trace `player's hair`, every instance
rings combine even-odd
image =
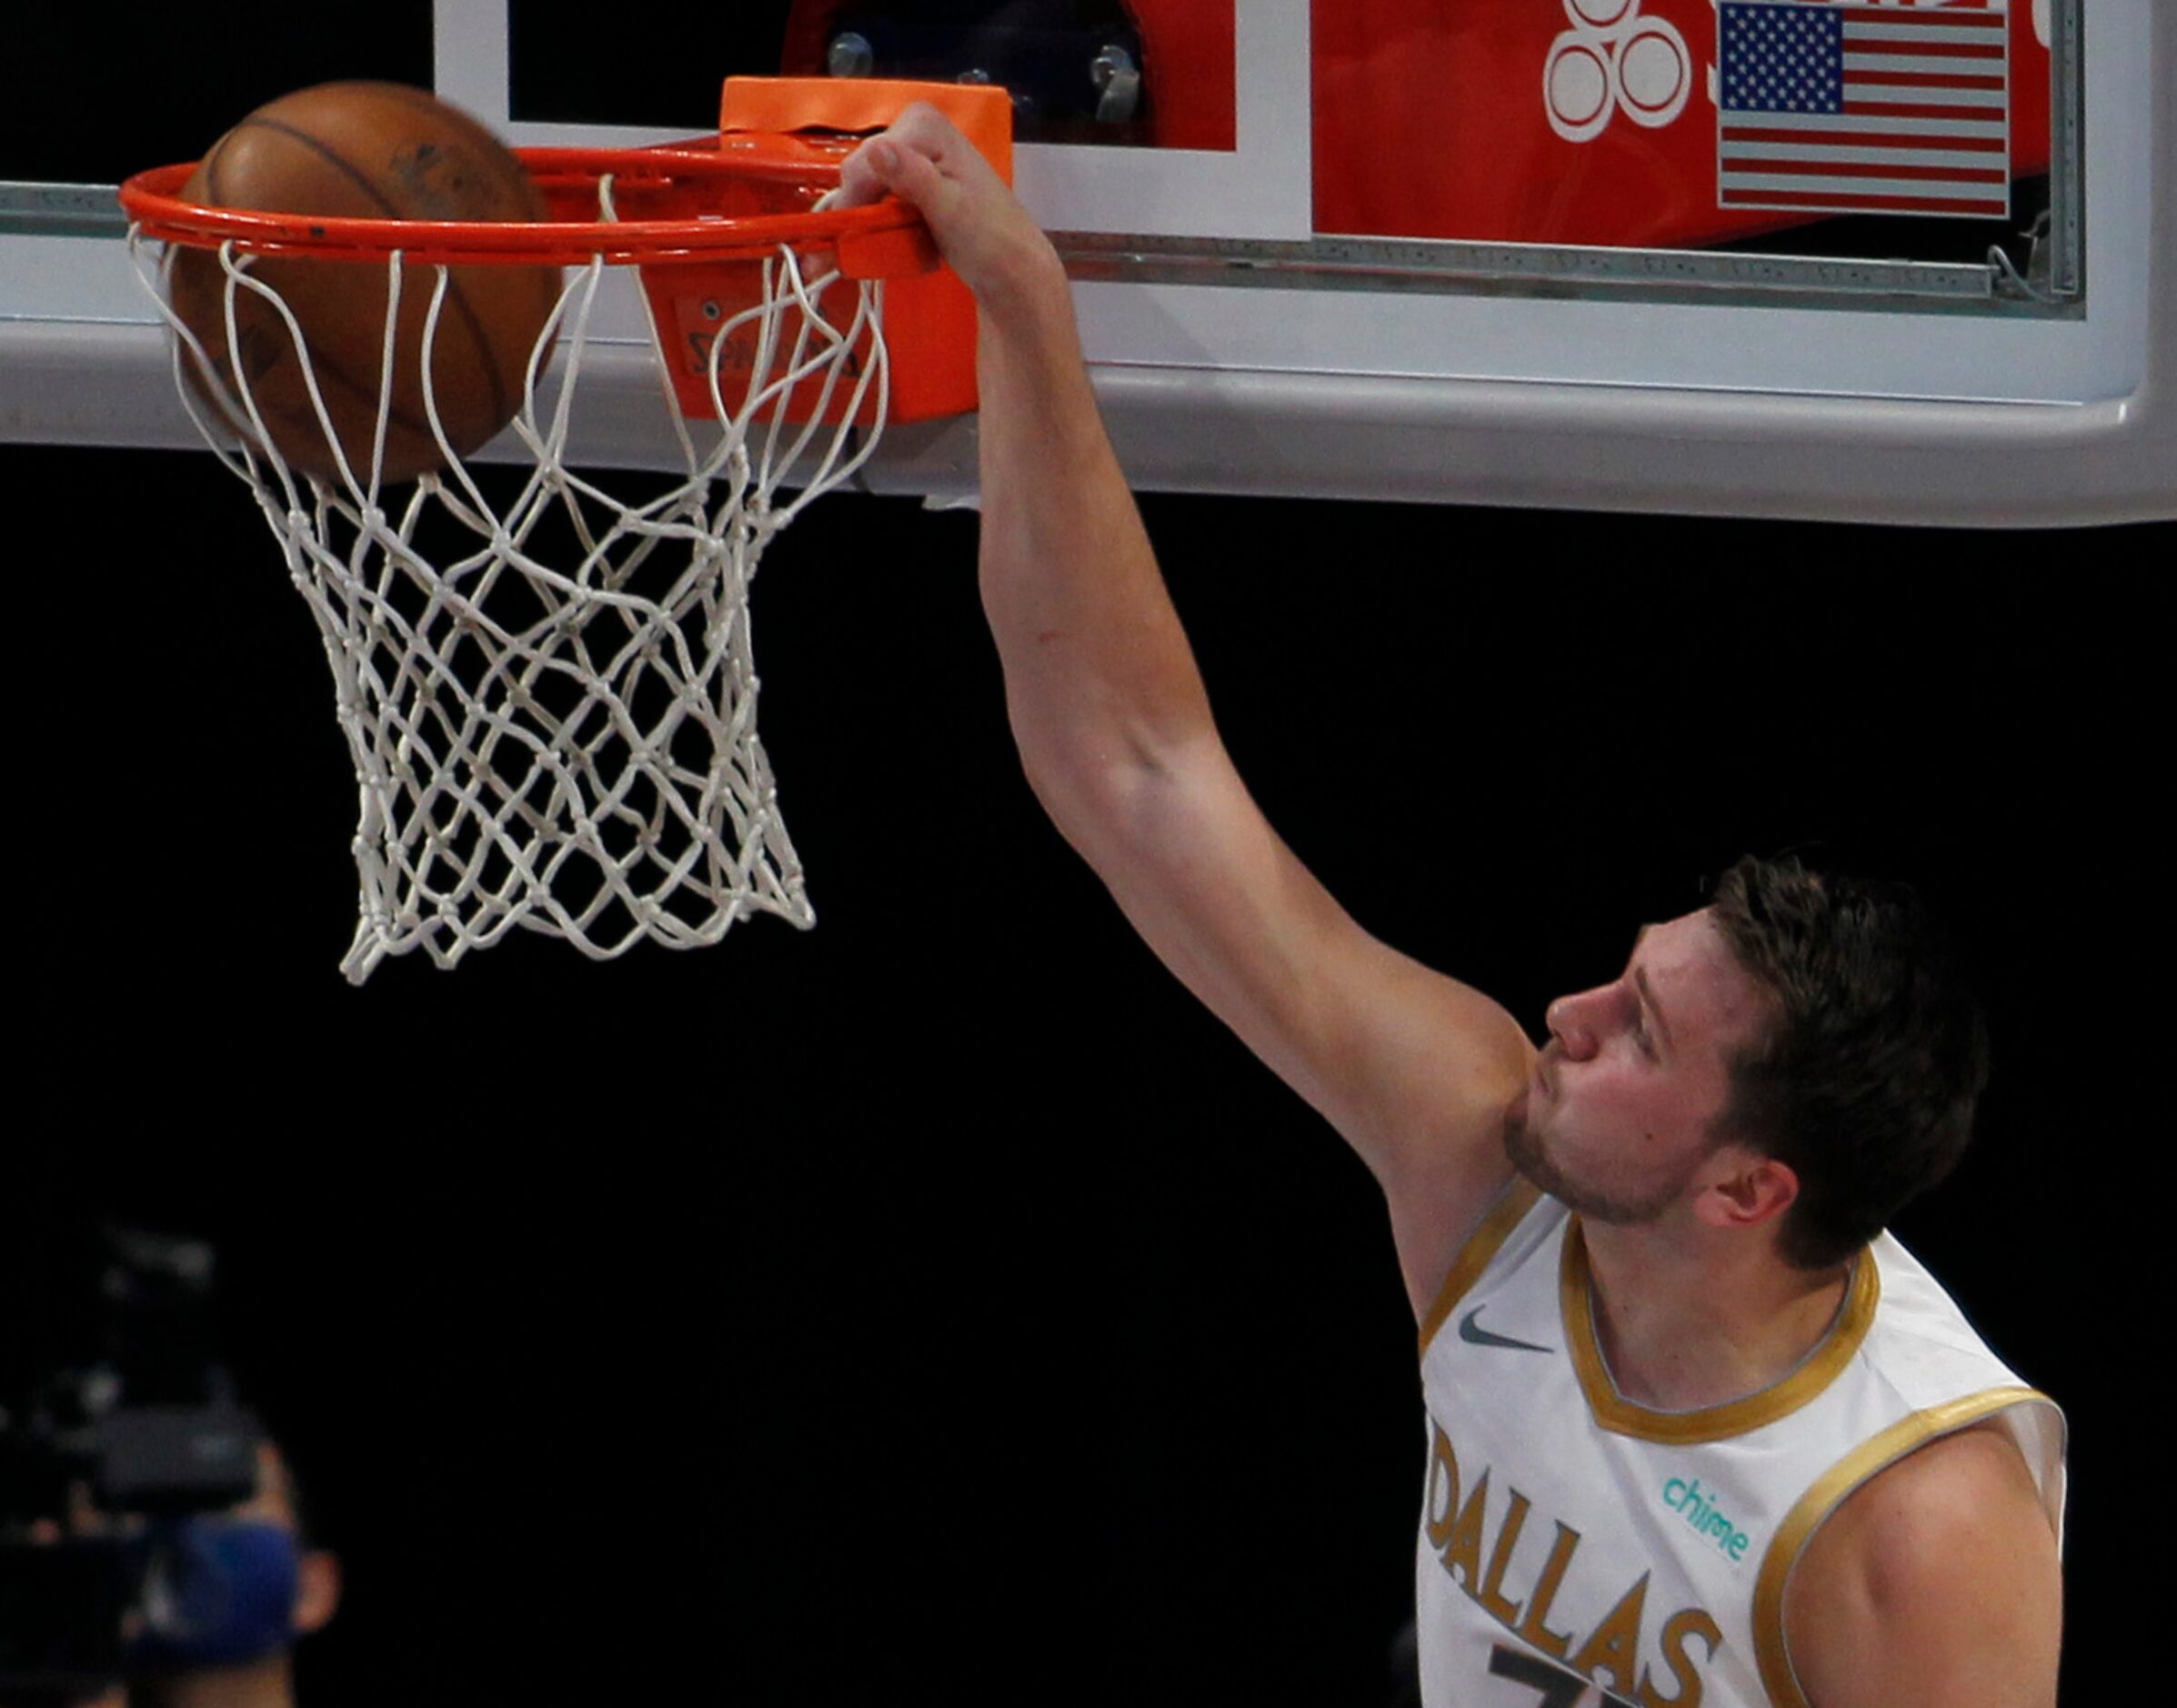
[[[1731,1063],[1731,1094],[1717,1134],[1757,1147],[1794,1170],[1801,1190],[1779,1226],[1778,1252],[1790,1263],[1812,1270],[1837,1264],[1876,1235],[1903,1204],[1949,1174],[1965,1150],[1990,1067],[1986,1020],[1951,949],[1916,892],[1901,883],[1809,871],[1792,856],[1770,860],[1749,855],[1722,874],[1710,903],[1712,918],[1741,964],[1771,996],[1774,1007],[1763,1038]]]

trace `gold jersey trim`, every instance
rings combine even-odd
[[[1542,1196],[1538,1187],[1516,1175],[1454,1258],[1450,1270],[1419,1331],[1419,1352],[1424,1357],[1434,1336],[1462,1296],[1470,1289],[1510,1234]]]
[[[1560,1266],[1560,1303],[1568,1347],[1595,1422],[1606,1430],[1648,1442],[1673,1445],[1693,1445],[1742,1434],[1781,1420],[1812,1401],[1850,1364],[1871,1327],[1881,1291],[1876,1264],[1865,1248],[1857,1254],[1837,1320],[1815,1351],[1781,1381],[1753,1394],[1720,1405],[1682,1412],[1652,1410],[1625,1399],[1615,1388],[1597,1341],[1592,1308],[1592,1282],[1579,1218],[1572,1217],[1565,1232]]]
[[[1780,1524],[1764,1556],[1755,1587],[1752,1618],[1758,1671],[1772,1708],[1811,1708],[1799,1683],[1787,1650],[1782,1608],[1789,1580],[1809,1540],[1842,1501],[1874,1475],[1922,1445],[2023,1403],[2053,1403],[2045,1393],[2022,1385],[1989,1390],[1912,1413],[1856,1447],[1810,1487]]]

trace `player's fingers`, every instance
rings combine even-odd
[[[944,227],[954,215],[959,194],[958,182],[924,151],[902,140],[879,138],[871,149],[871,164],[886,188],[918,208],[942,238]]]
[[[942,176],[928,156],[909,140],[890,130],[868,140],[841,165],[841,205],[854,206],[877,200],[888,192],[898,195],[928,216],[942,192]]]
[[[919,104],[906,110],[891,128],[864,144],[842,166],[842,202],[851,206],[875,200],[888,192],[918,209],[947,261],[978,296],[1003,286],[1009,271],[1041,236],[998,175],[965,136],[933,107]]]
[[[892,187],[891,177],[898,169],[898,152],[904,146],[935,154],[941,146],[941,131],[951,128],[927,104],[918,103],[908,107],[885,131],[866,140],[842,165],[840,205],[853,206],[878,200]],[[933,130],[928,121],[937,118],[938,126]]]
[[[928,102],[918,101],[905,106],[886,134],[940,161],[953,152],[955,146],[972,148],[962,133],[942,112]]]
[[[878,136],[865,142],[842,163],[839,187],[835,205],[847,208],[877,202],[887,193],[887,183],[872,159],[872,149],[886,137]]]
[[[886,131],[867,142],[849,157],[842,168],[842,184],[848,189],[848,205],[858,205],[889,190],[929,211],[928,205],[938,192],[919,168],[923,162],[931,163],[938,177],[981,191],[998,183],[995,173],[969,139],[944,115],[926,102],[908,105]]]

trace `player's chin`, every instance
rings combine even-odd
[[[1534,1125],[1531,1087],[1522,1087],[1507,1107],[1500,1131],[1506,1156],[1519,1174],[1545,1191],[1550,1190],[1557,1177],[1545,1154],[1540,1135]]]

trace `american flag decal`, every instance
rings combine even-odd
[[[2010,68],[2008,13],[1983,5],[1829,4],[1822,0],[1722,0],[1719,21],[1719,204],[1721,207],[2002,217],[2010,214]]]

